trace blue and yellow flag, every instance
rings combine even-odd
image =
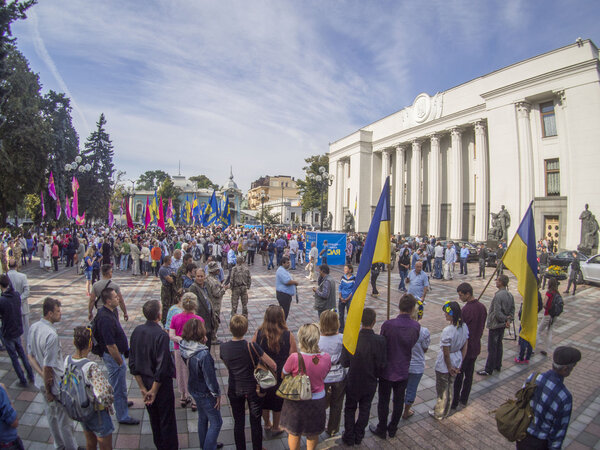
[[[159,203],[157,195],[157,191],[155,188],[154,197],[151,206],[150,210],[151,214],[151,218],[154,219],[158,220],[159,212],[159,207],[158,205]]]
[[[199,203],[196,194],[194,194],[194,197],[192,203],[192,215],[194,220],[192,221],[195,223],[199,223],[199,216],[200,212]]]
[[[517,231],[503,257],[502,261],[506,268],[514,274],[518,282],[518,290],[523,298],[523,303],[521,319],[521,329],[520,336],[535,348],[537,329],[538,301],[537,266],[536,243],[533,213],[532,208],[534,202],[531,202],[521,222]]]
[[[390,184],[389,177],[387,177],[370,225],[361,256],[356,278],[355,286],[344,330],[343,339],[344,346],[351,354],[355,353],[366,296],[369,286],[371,267],[373,263],[379,263],[390,264],[391,253],[390,246]]]
[[[206,221],[207,225],[209,225],[214,222],[215,222],[217,218],[218,208],[218,204],[215,191],[213,189],[213,191],[210,202],[204,214],[208,216]]]
[[[231,218],[230,203],[228,197],[224,196],[224,205],[222,209],[221,222],[222,222],[224,226],[230,226],[231,224]]]
[[[185,211],[185,222],[189,224],[191,221],[191,204],[187,195],[186,194]]]

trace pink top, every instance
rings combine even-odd
[[[183,328],[185,324],[189,320],[194,318],[199,320],[203,323],[205,322],[203,318],[195,314],[186,312],[182,312],[174,316],[171,321],[170,328],[175,330],[176,336],[181,336]],[[179,344],[176,342],[174,342],[174,348],[175,350],[179,349]]]
[[[324,391],[324,380],[331,367],[331,359],[330,355],[326,353],[312,354],[301,353],[305,364],[306,370],[311,382],[311,391],[313,395]],[[290,354],[282,370],[287,374],[297,375],[298,371],[298,352]],[[317,357],[317,364],[313,363],[313,358]]]

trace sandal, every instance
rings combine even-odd
[[[407,420],[408,419],[414,415],[414,411],[410,410],[407,413],[403,414],[402,418],[403,420]]]
[[[180,401],[180,405],[182,408],[186,408],[188,403],[188,400],[186,399],[181,399]]]

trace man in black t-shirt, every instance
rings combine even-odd
[[[116,416],[120,424],[131,425],[139,425],[139,420],[130,417],[128,410],[125,356],[129,353],[127,338],[119,322],[117,308],[119,304],[119,299],[115,290],[109,287],[100,292],[104,306],[98,310],[96,317],[95,336],[101,349],[104,362],[108,371],[109,382],[113,388],[114,394],[114,403]]]

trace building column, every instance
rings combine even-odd
[[[454,127],[451,131],[452,170],[452,175],[449,182],[452,184],[451,211],[451,216],[450,239],[462,239],[463,223],[462,217],[463,209],[463,184],[462,161],[462,133],[460,129]]]
[[[489,214],[488,163],[488,149],[487,144],[485,123],[482,121],[476,121],[475,127],[476,168],[477,172],[475,190],[476,188],[475,209],[475,241],[486,241],[488,232]]]
[[[440,234],[441,197],[441,186],[440,163],[440,138],[436,135],[429,136],[431,149],[430,158],[430,174],[429,178],[430,190],[430,197],[429,201],[430,209],[429,233],[439,238]]]
[[[343,180],[343,200],[342,207],[346,203],[347,193],[349,187],[348,172],[350,164],[350,160],[345,158],[343,165],[343,172],[342,176]],[[348,199],[348,203],[347,207],[354,215],[354,210],[353,208],[354,204],[351,199]],[[342,229],[343,227],[343,220],[342,222]]]
[[[411,179],[411,211],[410,234],[413,236],[419,235],[421,231],[420,229],[422,204],[422,193],[421,184],[422,180],[421,175],[421,167],[422,163],[421,158],[421,144],[417,141],[412,141],[412,156]]]
[[[399,145],[395,147],[396,155],[396,163],[394,169],[393,181],[394,191],[394,203],[395,207],[394,211],[394,234],[403,234],[404,232],[405,209],[404,192],[404,186],[405,182],[404,178],[405,148]]]
[[[382,163],[381,180],[380,193],[383,188],[386,179],[390,174],[391,163],[390,158],[391,158],[391,154],[390,150],[386,149],[385,148],[382,152]]]
[[[338,160],[336,166],[336,173],[335,177],[336,187],[335,217],[334,223],[332,225],[332,230],[341,230],[343,226],[343,193],[344,187],[343,168],[344,164],[342,160]]]
[[[523,216],[530,202],[534,197],[534,181],[532,136],[531,131],[530,116],[531,104],[527,102],[516,102],[518,131],[519,149],[520,179],[520,204],[518,218]]]

